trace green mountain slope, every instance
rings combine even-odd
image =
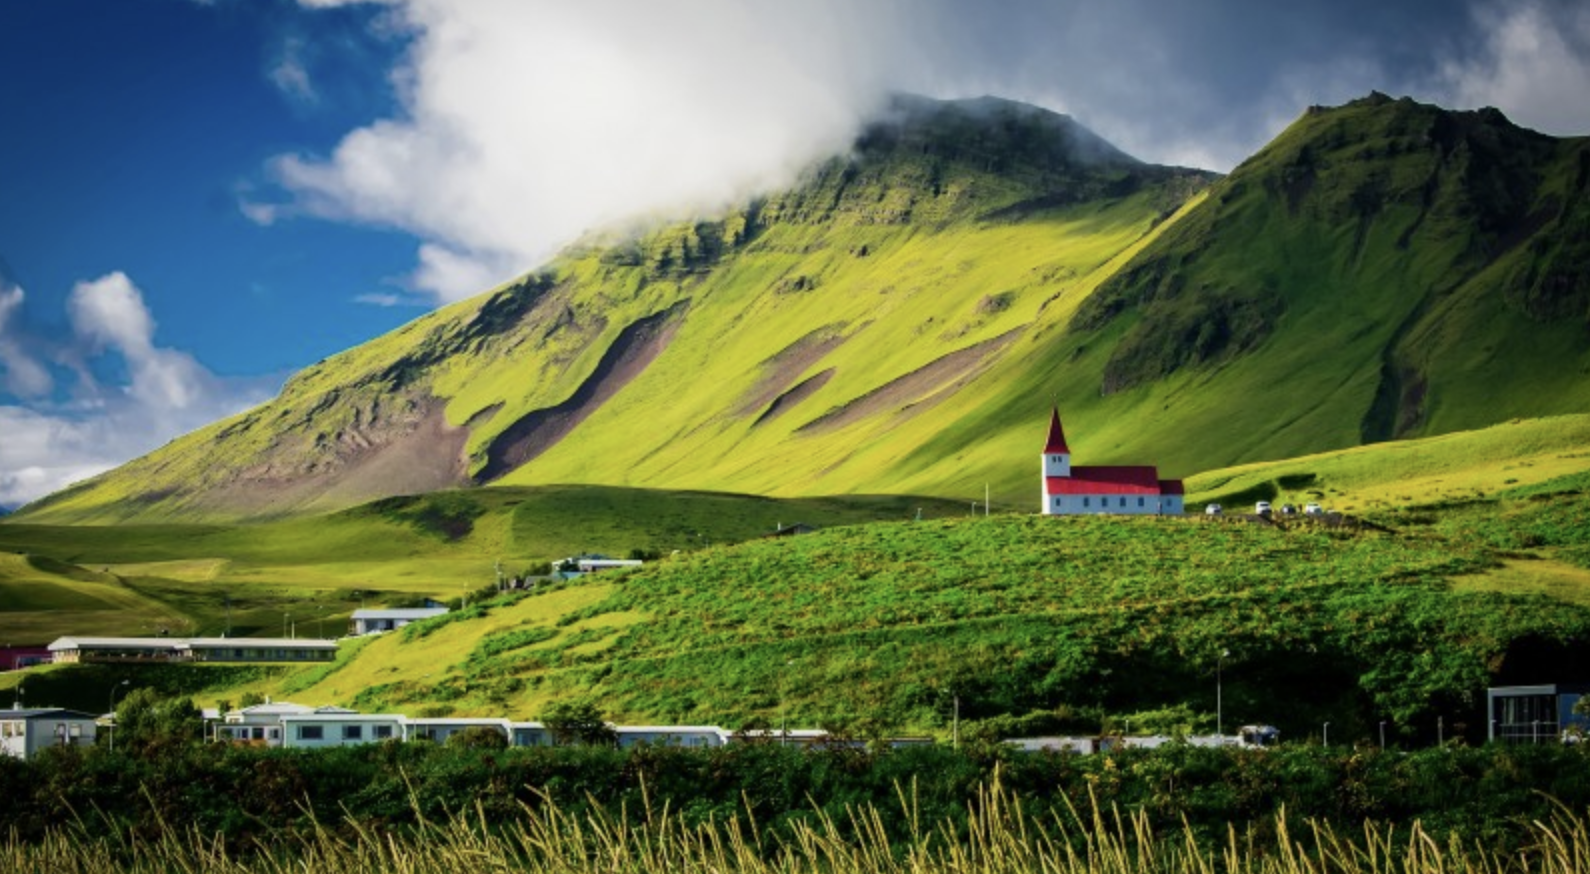
[[[1151,386],[1187,395],[1209,391],[1243,402],[1176,418],[1177,428],[1219,432],[1243,458],[1280,457],[1315,449],[1467,429],[1515,417],[1583,411],[1590,402],[1590,347],[1583,327],[1590,310],[1590,140],[1557,140],[1515,127],[1494,110],[1460,113],[1375,95],[1335,110],[1312,109],[1286,132],[1215,187],[1204,207],[1164,235],[1080,308],[1070,330],[1087,339],[1117,332],[1097,383],[1100,392],[1131,394]]]
[[[1048,404],[1060,402],[1080,461],[1157,462],[1168,475],[1586,408],[1587,185],[1590,146],[1522,131],[1493,112],[1457,113],[1376,96],[1338,109],[1314,109],[1227,178],[1134,162],[1065,117],[995,99],[948,103],[904,98],[844,156],[814,167],[796,189],[762,198],[723,218],[671,226],[632,240],[589,240],[530,277],[436,313],[298,374],[274,402],[181,439],[136,462],[24,509],[29,521],[224,520],[334,509],[389,495],[468,486],[586,483],[800,495],[846,492],[993,496],[996,504],[1026,506],[1035,493],[1032,469]]]

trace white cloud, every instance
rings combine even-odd
[[[243,210],[261,224],[307,214],[404,230],[420,239],[411,285],[440,303],[471,295],[534,266],[565,243],[615,222],[706,212],[758,190],[787,184],[808,161],[845,149],[862,121],[891,89],[954,97],[996,93],[1064,111],[1140,159],[1226,170],[1255,151],[1312,104],[1337,104],[1375,90],[1461,105],[1493,103],[1521,122],[1559,133],[1581,133],[1590,123],[1589,8],[1569,0],[1490,0],[1473,16],[1449,0],[1194,5],[1148,0],[1100,4],[1074,0],[805,0],[586,0],[368,0],[383,7],[376,29],[409,40],[391,79],[400,110],[346,133],[330,154],[286,153],[270,164],[275,196],[250,198]],[[297,0],[305,8],[357,5],[361,0]]]
[[[126,275],[117,272],[75,285],[66,303],[73,336],[51,345],[38,338],[26,338],[36,347],[52,346],[47,355],[76,369],[79,378],[66,387],[43,381],[33,386],[37,391],[16,393],[31,399],[27,406],[0,405],[0,506],[26,502],[118,465],[180,435],[265,400],[277,385],[274,379],[227,380],[215,376],[185,352],[155,345],[156,324],[137,288]],[[26,351],[12,328],[10,316],[22,306],[21,289],[0,290],[0,360],[9,388],[20,373],[50,374],[39,356]],[[111,355],[125,365],[126,383],[107,385],[89,375],[92,364]]]
[[[408,305],[414,305],[420,302],[411,300],[401,295],[390,293],[366,293],[355,297],[355,302],[386,308]]]
[[[443,301],[468,296],[530,267],[582,233],[635,215],[676,215],[720,206],[760,189],[785,184],[812,159],[845,149],[864,116],[882,99],[889,85],[879,58],[895,65],[908,48],[900,37],[904,3],[819,0],[793,4],[771,0],[685,0],[667,4],[634,1],[404,0],[394,10],[416,36],[395,76],[404,108],[404,117],[380,120],[347,134],[329,157],[286,155],[273,164],[278,180],[296,195],[298,207],[323,216],[402,228],[425,240],[414,282]]]
[[[0,385],[8,392],[24,398],[43,397],[53,390],[53,380],[47,368],[32,358],[25,349],[25,340],[13,326],[13,315],[21,310],[25,296],[23,290],[0,279]]]
[[[305,55],[307,50],[304,40],[295,37],[285,40],[268,76],[279,90],[298,101],[311,104],[318,102],[318,96],[311,79]]]
[[[1445,100],[1463,107],[1494,106],[1502,109],[1515,123],[1556,135],[1582,135],[1590,131],[1590,58],[1586,53],[1590,43],[1590,8],[1582,5],[1555,6],[1534,2],[1501,4],[1478,8],[1475,15],[1479,32],[1487,36],[1478,57],[1448,59],[1443,66],[1437,88]]]

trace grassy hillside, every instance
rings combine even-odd
[[[783,499],[710,492],[665,492],[607,487],[551,486],[528,488],[502,487],[389,499],[331,514],[251,525],[71,526],[8,524],[0,532],[0,643],[44,643],[62,635],[151,635],[163,629],[179,635],[271,635],[334,636],[344,632],[353,609],[435,598],[450,601],[495,583],[498,562],[506,575],[522,574],[529,566],[587,551],[623,556],[634,550],[665,554],[754,538],[797,522],[821,527],[879,520],[967,513],[970,505],[940,500],[877,496]]]
[[[1365,736],[1381,718],[1408,735],[1432,734],[1438,716],[1451,732],[1483,732],[1478,705],[1489,683],[1562,680],[1590,668],[1590,529],[1581,525],[1590,501],[1576,492],[1580,478],[1456,507],[1380,518],[1389,530],[1328,528],[1304,522],[1284,527],[1200,519],[1049,518],[1022,516],[875,524],[693,553],[639,572],[474,605],[469,611],[370,642],[339,667],[257,686],[308,701],[337,701],[364,709],[532,716],[556,698],[591,698],[620,720],[743,723],[756,720],[937,731],[948,724],[950,696],[961,695],[963,719],[1043,711],[1074,725],[1213,726],[1216,667],[1220,667],[1227,725],[1270,720],[1297,737],[1327,719],[1343,737]],[[1509,576],[1509,563],[1550,562],[1579,569],[1579,589],[1551,598]]]
[[[1512,421],[1489,428],[1420,439],[1384,443],[1278,461],[1257,463],[1203,473],[1187,479],[1189,508],[1209,502],[1219,502],[1236,509],[1260,500],[1299,505],[1314,501],[1343,512],[1365,513],[1418,504],[1465,501],[1590,470],[1590,415],[1574,415]]]
[[[492,582],[492,564],[592,549],[621,553],[632,547],[681,552],[641,572],[542,587],[533,594],[475,603],[443,620],[349,646],[335,666],[182,674],[180,687],[231,700],[250,690],[301,701],[420,713],[536,715],[552,700],[591,697],[620,719],[723,722],[777,721],[941,731],[957,693],[967,720],[1041,711],[1050,725],[1212,726],[1214,670],[1220,668],[1227,724],[1269,720],[1296,736],[1327,719],[1346,738],[1385,718],[1399,731],[1430,735],[1435,718],[1479,732],[1478,696],[1487,683],[1573,680],[1590,672],[1590,417],[1578,416],[1506,424],[1490,429],[1214,472],[1190,481],[1193,500],[1320,499],[1335,510],[1352,503],[1364,524],[1335,527],[1294,519],[1279,527],[1231,519],[1050,519],[1011,513],[972,519],[967,505],[891,499],[786,501],[717,494],[672,494],[618,489],[497,487],[377,503],[311,520],[240,526],[62,528],[0,525],[0,545],[28,548],[58,573],[109,575],[214,629],[224,591],[261,633],[277,633],[285,609],[307,634],[318,609],[338,629],[362,586],[373,602],[458,593]],[[115,672],[51,671],[29,679],[30,700],[102,694]],[[846,525],[799,537],[731,544],[795,520]],[[137,674],[138,682],[165,686],[180,679]]]

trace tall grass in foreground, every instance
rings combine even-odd
[[[1045,872],[1051,874],[1369,874],[1373,872],[1432,874],[1590,871],[1590,820],[1561,808],[1550,822],[1531,822],[1522,850],[1503,854],[1453,836],[1427,834],[1417,823],[1401,828],[1369,825],[1342,833],[1327,823],[1309,822],[1295,834],[1283,811],[1263,828],[1229,829],[1223,841],[1200,841],[1190,830],[1156,835],[1145,816],[1097,809],[1041,822],[1022,813],[1018,800],[996,788],[982,791],[969,805],[970,817],[964,834],[918,820],[913,799],[901,795],[912,826],[907,840],[891,842],[876,809],[854,810],[843,824],[820,814],[784,842],[773,842],[750,819],[688,825],[667,809],[638,818],[595,811],[574,816],[549,803],[529,808],[514,822],[489,822],[477,809],[391,835],[377,827],[350,821],[335,827],[317,823],[298,837],[238,851],[194,830],[168,826],[151,840],[104,834],[80,823],[54,832],[38,843],[23,843],[12,832],[0,846],[0,870],[11,872],[242,872],[259,873],[377,871],[404,874],[516,871],[576,874],[580,872],[822,872],[826,874],[891,874],[895,872]]]

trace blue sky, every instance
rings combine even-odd
[[[537,265],[564,243],[609,226],[712,211],[756,191],[787,184],[806,162],[840,149],[891,89],[955,97],[995,92],[1065,112],[1145,160],[1229,169],[1311,104],[1335,104],[1375,89],[1460,108],[1494,104],[1519,123],[1559,135],[1590,133],[1590,10],[1584,3],[1315,0],[1300,3],[1040,0],[673,0],[381,0],[0,0],[0,505],[17,504],[136,456],[182,433],[269,397],[289,373]]]

